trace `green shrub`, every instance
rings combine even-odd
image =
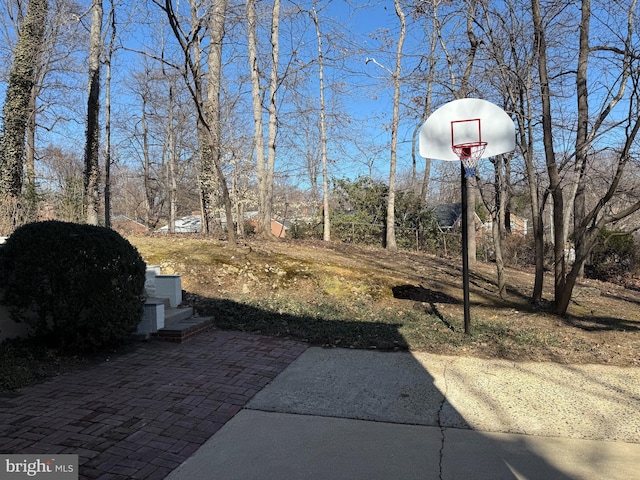
[[[597,242],[591,252],[589,261],[585,268],[585,272],[588,277],[606,281],[614,282],[619,280],[626,275],[635,271],[637,263],[637,248],[634,240],[632,234],[625,232],[603,229],[599,234]]]
[[[314,239],[312,238],[320,239],[322,238],[323,224],[306,222],[298,221],[294,221],[291,225],[287,233],[290,238],[295,239]]]
[[[14,320],[26,322],[37,336],[50,338],[56,347],[68,351],[96,350],[122,342],[130,336],[142,318],[145,275],[145,264],[136,249],[116,232],[108,228],[54,221],[26,224],[15,231],[0,250],[0,286],[4,291],[2,302],[8,306]]]

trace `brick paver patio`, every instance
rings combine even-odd
[[[10,395],[0,396],[0,452],[22,454],[70,453],[79,455],[80,479],[162,479],[186,459],[239,411],[257,393],[306,349],[304,343],[236,332],[211,330],[183,344],[151,341],[130,352],[99,364],[60,376]]]

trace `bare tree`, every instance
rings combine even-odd
[[[227,183],[222,166],[220,98],[222,67],[222,49],[225,32],[225,22],[227,5],[226,0],[214,0],[208,10],[207,20],[209,49],[207,61],[208,69],[206,80],[206,96],[204,80],[199,64],[195,62],[192,49],[194,44],[200,41],[199,33],[201,26],[192,20],[188,31],[184,31],[171,0],[166,0],[162,5],[158,0],[153,1],[165,11],[174,35],[180,45],[185,61],[181,73],[188,87],[196,108],[202,136],[206,143],[205,148],[207,154],[201,157],[200,179],[201,195],[203,206],[203,225],[207,230],[214,217],[218,188],[222,199],[227,222],[227,236],[229,245],[236,245],[236,235],[233,223],[233,208]]]
[[[170,78],[168,87],[169,93],[169,101],[168,106],[166,151],[168,155],[167,181],[169,193],[169,233],[175,233],[175,225],[177,218],[177,153],[175,125],[174,117],[175,103],[174,92],[175,88]]]
[[[405,15],[399,0],[394,0],[395,12],[398,18],[400,25],[400,31],[396,48],[396,55],[395,68],[393,74],[394,91],[393,100],[393,111],[391,131],[390,167],[389,180],[389,191],[387,199],[386,232],[386,248],[390,250],[397,250],[395,230],[395,200],[396,178],[397,150],[399,122],[400,92],[403,48],[406,34],[406,20]]]
[[[548,193],[544,179],[536,162],[536,152],[534,146],[537,134],[536,127],[541,116],[539,112],[539,99],[536,95],[536,58],[528,39],[533,36],[532,26],[529,20],[527,3],[517,0],[510,0],[502,5],[493,7],[485,4],[484,9],[483,37],[486,39],[484,44],[490,61],[484,76],[493,79],[492,84],[497,92],[501,94],[505,103],[505,110],[511,113],[515,122],[518,151],[515,157],[522,157],[523,162],[522,175],[528,188],[531,220],[531,229],[534,245],[535,271],[531,302],[536,305],[541,303],[544,278],[544,210]],[[495,190],[494,208],[491,212],[496,214],[493,223],[500,222],[500,232],[506,232],[511,228],[508,216],[510,211],[509,204],[513,158],[507,157],[501,166],[497,163],[501,159],[494,159],[494,181],[502,187]],[[496,268],[501,268],[498,256],[501,249],[496,245]],[[502,239],[504,233],[500,233],[498,239]]]
[[[324,55],[321,31],[317,8],[317,2],[314,0],[314,5],[310,14],[315,26],[316,35],[318,46],[318,69],[319,91],[320,113],[320,134],[321,156],[323,195],[323,240],[328,242],[331,238],[330,232],[329,185],[327,166],[327,137],[325,99],[324,70]]]
[[[626,27],[619,36],[621,45],[610,43],[591,45],[591,22],[594,18],[591,0],[583,0],[580,5],[581,16],[580,20],[575,90],[577,102],[577,127],[575,131],[575,151],[568,158],[574,158],[573,169],[575,182],[571,188],[564,188],[562,171],[569,163],[561,163],[554,144],[553,111],[551,105],[550,85],[552,80],[548,72],[547,38],[544,18],[539,0],[532,0],[532,15],[535,31],[535,39],[543,112],[543,139],[549,186],[553,203],[554,259],[554,287],[555,309],[558,314],[566,313],[577,280],[600,231],[604,226],[621,220],[640,209],[640,202],[626,192],[627,204],[621,208],[614,205],[625,170],[630,161],[632,149],[640,127],[638,111],[640,107],[637,90],[639,57],[633,53],[636,48],[637,37],[635,16],[636,0],[630,2],[624,15],[626,19]],[[584,199],[589,152],[595,145],[600,136],[617,127],[624,132],[622,145],[616,151],[616,162],[612,167],[605,193],[588,209]],[[615,60],[619,73],[613,84],[607,86],[607,95],[593,115],[589,109],[589,62],[595,53],[610,53],[611,61]],[[573,236],[575,244],[576,257],[570,269],[565,255],[567,216],[571,214],[566,207],[566,202],[576,206]],[[619,104],[626,112],[621,121],[612,121],[613,112]],[[616,9],[614,15],[623,13]]]
[[[478,51],[482,43],[475,33],[476,17],[479,0],[470,0],[465,2],[464,19],[466,37],[469,45],[457,42],[452,45],[457,51],[450,51],[446,44],[444,37],[444,29],[440,28],[438,32],[440,44],[446,59],[449,81],[449,88],[456,100],[470,96],[474,89],[471,81]],[[475,226],[475,191],[472,187],[473,178],[468,178],[463,174],[460,182],[465,182],[467,186],[466,210],[467,216],[467,225]],[[475,228],[468,228],[467,233],[467,254],[470,263],[476,263],[476,243]]]
[[[235,230],[233,222],[232,205],[226,179],[222,169],[222,133],[220,95],[221,91],[222,65],[222,49],[225,32],[225,21],[227,4],[226,0],[214,0],[211,10],[208,23],[210,44],[208,57],[207,94],[205,105],[205,126],[207,135],[209,139],[210,158],[204,157],[203,162],[212,161],[210,165],[203,163],[201,170],[201,181],[203,192],[203,199],[208,199],[209,207],[204,210],[210,212],[213,192],[220,189],[227,223],[227,232],[229,243],[236,245]]]
[[[414,183],[414,190],[421,200],[425,201],[428,193],[431,170],[431,159],[426,157],[422,181],[418,182],[417,177],[417,151],[418,137],[421,126],[433,110],[433,100],[434,86],[437,80],[437,71],[438,61],[436,53],[438,42],[440,35],[441,23],[439,17],[439,10],[440,2],[426,2],[417,7],[415,11],[416,15],[423,15],[428,18],[429,24],[427,28],[427,40],[429,47],[429,52],[425,60],[427,64],[426,72],[419,82],[416,90],[427,90],[422,100],[422,107],[420,115],[420,121],[416,123],[412,136],[412,179]]]
[[[159,217],[158,207],[162,202],[157,200],[158,183],[156,178],[154,178],[151,156],[151,146],[149,122],[149,111],[153,98],[152,91],[154,90],[155,80],[151,68],[146,64],[142,71],[134,75],[135,86],[134,91],[135,95],[139,97],[140,107],[139,121],[136,124],[135,130],[132,136],[135,142],[134,150],[141,155],[142,186],[144,192],[142,204],[143,204],[142,213],[139,217],[144,220],[144,224],[149,227],[153,227],[157,224]]]
[[[262,107],[262,97],[260,81],[260,70],[258,60],[258,40],[257,36],[258,18],[256,7],[256,0],[246,0],[246,10],[248,29],[248,58],[252,89],[251,90],[254,125],[254,139],[253,144],[255,149],[256,159],[256,164],[259,187],[259,204],[262,208],[266,193],[266,162],[264,145],[264,141]],[[270,228],[266,231],[270,232]]]
[[[58,147],[46,146],[41,153],[40,170],[40,176],[42,183],[43,195],[46,201],[54,207],[56,218],[60,220],[72,222],[83,222],[86,216],[84,211],[83,160],[76,152],[64,150]]]

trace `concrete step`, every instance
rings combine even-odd
[[[164,319],[165,317],[164,326],[165,328],[172,325],[176,324],[193,316],[193,308],[189,307],[169,308],[165,307]]]
[[[158,339],[172,342],[181,343],[194,336],[211,328],[213,324],[213,317],[196,317],[190,316],[189,318],[185,318],[169,325],[165,324],[164,328],[158,329],[156,336]]]
[[[166,310],[170,308],[171,308],[169,299],[167,298],[152,297],[148,297],[145,299],[145,303],[160,303],[164,305],[165,309]]]

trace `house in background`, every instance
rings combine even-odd
[[[528,220],[518,216],[511,214],[510,217],[510,233],[513,235],[522,236],[526,236],[528,233]],[[485,223],[486,230],[491,230],[493,222],[490,220]]]
[[[288,222],[284,219],[276,216],[271,218],[271,233],[278,238],[286,238],[289,227]],[[245,213],[245,221],[250,224],[256,229],[258,228],[258,211]]]
[[[202,231],[202,221],[200,215],[190,215],[177,219],[175,222],[175,233],[198,233]],[[283,219],[276,218],[272,218],[271,223],[271,231],[273,235],[279,238],[286,238],[289,227]],[[258,212],[247,212],[244,216],[246,222],[257,228],[258,224],[257,219]],[[168,233],[170,226],[166,225],[158,229],[159,232]],[[226,219],[223,217],[221,222],[223,227],[226,227]]]
[[[512,234],[520,235],[525,236],[528,234],[528,220],[524,218],[511,214],[510,217],[510,230]]]
[[[451,204],[440,204],[433,207],[433,211],[440,229],[444,232],[449,232],[463,228],[461,224],[462,207],[462,203],[453,203]],[[476,235],[478,238],[479,236],[478,232],[481,232],[484,226],[482,221],[477,214],[474,213],[474,219]]]

